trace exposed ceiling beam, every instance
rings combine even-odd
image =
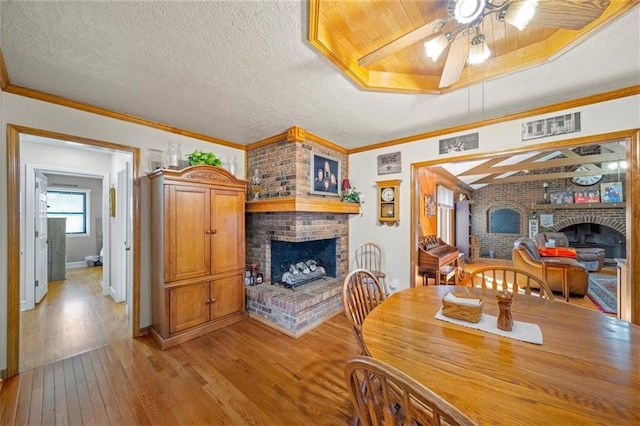
[[[446,21],[442,19],[437,19],[421,26],[395,39],[381,47],[376,49],[364,56],[358,59],[358,65],[363,66],[368,66],[373,64],[392,54],[397,52],[419,41],[423,40],[426,42],[438,35],[440,30]]]
[[[568,158],[578,158],[581,156],[570,149],[562,149],[560,152]]]
[[[441,166],[435,166],[428,169],[456,186],[463,188],[469,192],[473,194],[476,190],[452,174]]]
[[[562,172],[538,174],[529,174],[512,176],[504,178],[496,178],[492,175],[473,182],[472,185],[481,184],[501,184],[532,181],[538,181],[556,179],[570,178],[578,176],[593,176],[594,174],[605,175],[617,174],[617,170],[602,170],[595,172],[591,170],[589,171],[575,172]]]
[[[605,144],[601,145],[601,149],[605,150],[609,152],[614,152],[622,154],[625,154],[625,145],[620,143],[607,143],[609,144]]]
[[[592,170],[596,170],[594,163],[618,161],[625,160],[624,152],[622,153],[603,154],[584,156],[580,156],[569,158],[555,159],[544,161],[534,161],[531,159],[518,163],[512,165],[487,167],[485,163],[473,168],[459,174],[459,176],[465,176],[481,174],[499,174],[516,171],[549,169],[553,168],[578,165],[583,165],[587,166]]]
[[[471,175],[484,174],[487,172],[481,172],[478,170],[484,170],[496,164],[501,162],[510,156],[497,156],[489,159],[476,166],[469,169],[464,172],[458,175]]]

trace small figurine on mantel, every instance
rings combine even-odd
[[[497,295],[499,310],[499,316],[497,321],[497,325],[498,329],[505,331],[512,331],[513,325],[513,320],[511,312],[511,306],[512,302],[513,294],[507,291],[500,291]]]
[[[256,285],[262,283],[262,279],[260,283],[257,282],[258,273],[257,270],[258,264],[256,263],[251,263],[251,285]]]

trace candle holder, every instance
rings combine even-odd
[[[176,170],[179,169],[180,162],[179,162],[182,157],[181,150],[181,144],[177,142],[169,142],[167,151],[166,152],[166,163],[168,168]]]
[[[259,176],[259,172],[258,169],[255,169],[253,175],[251,179],[252,185],[252,190],[254,195],[253,199],[258,200],[262,189],[261,186],[261,180]]]

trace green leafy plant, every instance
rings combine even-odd
[[[364,199],[361,193],[362,192],[357,191],[355,187],[353,189],[347,190],[343,193],[343,201],[348,202],[362,204],[364,203]]]
[[[208,165],[219,166],[223,165],[221,159],[214,154],[210,152],[203,152],[199,150],[195,150],[195,151],[187,156],[188,161],[190,165],[206,164]]]

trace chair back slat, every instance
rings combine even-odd
[[[489,266],[476,269],[472,272],[462,281],[461,285],[513,292],[515,298],[520,292],[531,296],[533,287],[539,290],[539,296],[550,300],[555,300],[553,293],[545,282],[528,272],[511,266]]]
[[[343,302],[346,315],[350,323],[352,329],[361,348],[363,354],[368,355],[369,353],[363,340],[361,331],[363,322],[368,314],[376,307],[386,299],[385,293],[382,287],[374,275],[369,271],[365,269],[357,269],[350,272],[345,278],[343,285]]]
[[[356,248],[355,256],[356,264],[358,268],[366,269],[370,271],[381,271],[381,250],[376,244],[372,243],[364,243]]]
[[[349,361],[345,367],[345,377],[349,393],[360,423],[365,426],[390,425],[460,425],[464,426],[477,424],[450,403],[419,382],[397,369],[381,361],[368,357],[359,356]]]

